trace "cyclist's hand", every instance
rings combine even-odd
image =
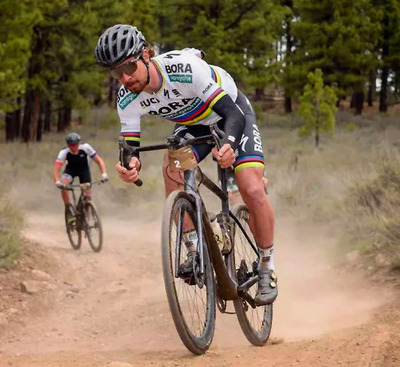
[[[139,178],[139,174],[140,162],[138,158],[136,157],[132,157],[129,165],[131,168],[131,170],[127,170],[126,168],[121,165],[121,162],[118,162],[115,166],[118,172],[120,178],[125,182],[136,182]]]
[[[217,160],[218,164],[223,168],[227,168],[231,166],[234,163],[235,159],[234,151],[233,150],[229,144],[224,144],[219,151],[215,146],[212,150],[213,157]]]
[[[62,182],[60,181],[56,181],[56,183],[55,183],[57,188],[62,189],[64,188],[64,186]]]
[[[107,174],[108,173],[102,173],[101,178],[101,182],[104,183],[108,181],[109,179],[109,178]]]

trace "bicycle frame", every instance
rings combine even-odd
[[[79,226],[84,225],[85,224],[85,220],[84,205],[83,205],[86,199],[86,190],[96,184],[100,184],[101,182],[100,180],[89,183],[77,184],[72,184],[66,185],[65,184],[64,189],[72,192],[72,196],[73,204],[76,210],[77,214],[79,214]],[[80,188],[80,193],[78,199],[74,189],[76,188]]]
[[[215,237],[204,203],[198,190],[196,179],[219,198],[221,201],[221,215],[227,218],[232,218],[245,236],[255,254],[255,258],[259,258],[257,248],[253,243],[239,221],[229,209],[229,201],[227,191],[227,185],[226,170],[218,166],[218,176],[221,183],[221,188],[219,187],[201,171],[199,167],[192,168],[184,171],[184,190],[194,198],[196,206],[197,222],[199,244],[198,248],[200,260],[200,275],[204,276],[204,264],[203,251],[204,237],[206,237],[208,247],[217,279],[218,285],[218,296],[224,300],[235,300],[242,296],[254,309],[256,306],[253,298],[246,291],[258,281],[258,275],[254,276],[239,286],[235,279],[235,269],[232,269],[231,262],[227,261],[226,256],[222,254]],[[216,127],[210,127],[212,134],[207,136],[190,139],[185,142],[174,140],[173,136],[164,144],[153,145],[138,147],[129,146],[121,136],[119,140],[120,152],[120,161],[127,167],[133,154],[141,152],[175,148],[183,145],[190,145],[205,142],[212,143],[216,145],[220,144],[219,136],[214,133]],[[182,233],[183,228],[178,228],[178,233]],[[179,256],[175,256],[175,261],[179,261]],[[174,269],[178,269],[178,263]],[[231,244],[234,245],[234,238]],[[178,273],[174,275],[178,278]],[[204,227],[205,233],[202,232]]]

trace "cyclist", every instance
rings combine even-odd
[[[79,144],[81,139],[79,134],[75,132],[67,133],[65,140],[66,140],[67,146],[60,151],[54,164],[53,172],[53,176],[57,187],[61,188],[63,185],[67,185],[72,183],[75,177],[79,177],[80,183],[91,183],[91,177],[89,157],[93,159],[98,165],[101,172],[101,181],[104,182],[108,181],[108,176],[106,172],[106,167],[104,161],[88,143]],[[61,193],[67,214],[70,214],[69,208],[70,202],[69,196],[67,190],[62,190]],[[90,198],[91,194],[90,185],[86,192],[86,197]],[[61,177],[60,176],[61,168],[65,162],[65,169]]]
[[[98,63],[109,70],[110,74],[122,84],[117,97],[117,107],[122,127],[121,132],[128,144],[135,146],[140,145],[140,117],[145,114],[157,115],[175,123],[174,134],[186,138],[210,134],[209,125],[216,122],[226,135],[220,150],[210,147],[207,143],[196,145],[193,149],[197,162],[203,160],[212,150],[212,154],[222,168],[234,166],[236,181],[242,197],[250,212],[250,226],[258,244],[260,253],[259,274],[260,278],[256,298],[257,304],[270,304],[276,299],[278,291],[273,259],[274,211],[264,190],[263,177],[264,162],[262,144],[254,113],[248,100],[237,87],[231,76],[221,67],[210,65],[203,59],[204,53],[194,49],[175,50],[154,57],[143,34],[134,26],[118,24],[107,29],[100,37],[96,46],[95,53]],[[167,156],[164,157],[163,170],[166,194],[183,187],[182,173],[172,170]],[[116,166],[120,178],[126,182],[134,182],[138,179],[141,166],[140,156],[131,158],[129,171],[118,162]],[[187,234],[189,252],[195,250],[197,245],[197,234],[193,232]]]

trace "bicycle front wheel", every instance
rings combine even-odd
[[[102,250],[103,236],[102,227],[100,219],[95,205],[90,201],[85,204],[85,209],[86,225],[85,229],[86,233],[90,246],[94,252],[98,252]]]
[[[238,321],[244,334],[250,343],[256,346],[264,346],[270,335],[272,325],[273,311],[272,305],[260,306],[253,308],[243,297],[233,301]],[[235,225],[235,239],[234,248],[230,255],[239,286],[252,277],[257,266],[256,260],[257,255],[244,234],[241,230],[238,225]],[[242,204],[233,207],[233,213],[240,223],[246,233],[255,245],[255,241],[248,224],[249,218],[249,213],[248,208]],[[257,284],[255,284],[247,291],[254,299],[257,289]]]
[[[187,193],[180,191],[175,191],[168,196],[164,210],[162,230],[162,261],[165,286],[170,309],[175,326],[182,341],[189,351],[198,355],[205,353],[209,348],[214,334],[216,309],[215,304],[215,290],[212,266],[206,244],[203,245],[204,274],[200,274],[198,253],[195,258],[192,274],[182,274],[180,266],[187,258],[187,252],[182,237],[184,220],[186,228],[191,226],[197,230],[196,213],[194,201]]]
[[[77,222],[76,211],[73,205],[68,205],[65,210],[65,217],[66,231],[71,245],[74,250],[76,250],[80,249],[81,245],[82,236],[81,235],[81,230],[80,230]]]

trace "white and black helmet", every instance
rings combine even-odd
[[[107,29],[99,38],[95,51],[97,60],[103,67],[111,67],[120,63],[131,56],[140,54],[142,50],[147,44],[145,37],[142,34],[136,27],[129,25],[117,24]]]
[[[80,142],[80,138],[81,139],[79,134],[75,132],[70,132],[72,133],[68,133],[65,138],[67,144],[78,144]]]

